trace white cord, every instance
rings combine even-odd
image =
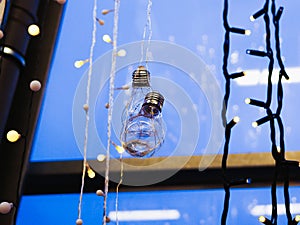
[[[88,108],[85,108],[85,125],[84,146],[83,164],[82,177],[80,195],[78,209],[78,219],[82,219],[81,218],[82,201],[83,193],[85,176],[86,172],[87,162],[87,147],[88,139],[89,119],[89,109],[88,109],[90,97],[90,88],[93,65],[92,63],[93,61],[93,55],[94,49],[96,42],[96,29],[97,31],[96,22],[97,2],[97,0],[94,0],[93,13],[93,25],[92,38],[92,42],[90,48],[89,64],[88,77],[86,91],[86,100],[85,104]]]
[[[117,48],[118,26],[119,9],[120,5],[120,0],[115,0],[114,15],[113,39],[112,62],[110,76],[109,98],[108,118],[107,123],[107,136],[108,136],[106,152],[106,159],[105,180],[105,188],[104,193],[105,191],[103,206],[103,225],[106,225],[107,213],[107,200],[109,181],[109,173],[110,155],[111,133],[111,125],[113,108],[113,104],[114,98],[113,99],[114,91],[114,83],[116,70]]]

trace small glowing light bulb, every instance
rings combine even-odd
[[[259,125],[258,124],[255,120],[255,122],[252,122],[252,127],[255,128]]]
[[[108,43],[112,43],[112,39],[111,38],[108,34],[103,35],[103,38],[102,38],[104,42]]]
[[[34,80],[32,81],[31,81],[30,85],[30,89],[35,92],[39,91],[41,88],[41,84],[38,80]]]
[[[105,15],[115,10],[113,9],[104,9],[101,11],[102,15]]]
[[[300,222],[300,215],[296,215],[294,220],[297,222]]]
[[[112,144],[118,152],[120,154],[121,154],[125,151],[123,147],[119,145],[118,145],[112,141],[111,142]],[[123,143],[122,144],[123,146]]]
[[[231,119],[227,125],[227,128],[231,128],[230,129],[236,125],[240,120],[241,119],[237,116],[235,116],[232,120]]]
[[[76,221],[76,225],[82,225],[83,224],[83,220],[81,219],[77,219]]]
[[[88,172],[88,177],[92,179],[93,177],[94,179],[96,175],[94,171],[89,167],[88,166],[87,174]]]
[[[234,122],[237,123],[241,120],[240,119],[238,116],[235,116],[233,119]]]
[[[97,196],[105,196],[104,192],[101,190],[97,190],[96,192]]]
[[[8,214],[11,210],[13,206],[13,204],[11,203],[5,202],[1,202],[0,205],[0,213],[4,214]]]
[[[278,153],[282,152],[281,151],[281,150],[280,146],[277,146],[276,148]]]
[[[7,140],[11,142],[16,142],[21,136],[18,132],[14,130],[10,130],[7,134]]]
[[[97,156],[97,160],[100,162],[103,162],[105,160],[106,156],[104,154],[100,154]]]
[[[75,61],[74,65],[76,68],[80,68],[85,64],[90,61],[88,60],[90,59],[85,59],[87,60],[79,60]]]
[[[246,104],[250,104],[251,100],[250,98],[246,98],[245,101]]]
[[[245,30],[245,35],[249,36],[250,34],[251,36],[251,30]]]
[[[116,147],[115,145],[115,148],[118,152],[120,154],[124,153],[125,150],[124,149],[122,146],[117,145]]]
[[[31,24],[28,28],[28,33],[32,36],[36,36],[40,34],[40,30],[39,26],[35,24]]]
[[[264,223],[266,220],[267,219],[263,216],[260,216],[259,218],[259,222]]]
[[[126,50],[122,49],[121,49],[117,52],[117,56],[121,57],[125,57],[127,53]]]
[[[250,16],[250,21],[253,21],[251,22],[255,21],[255,19],[253,15]]]

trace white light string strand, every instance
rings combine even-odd
[[[120,153],[120,167],[121,165],[120,174],[120,179],[118,184],[116,188],[116,200],[115,204],[116,218],[116,224],[119,225],[118,213],[119,199],[119,189],[123,181],[124,171],[123,157],[123,153]]]
[[[90,90],[91,80],[93,69],[93,63],[92,65],[94,49],[96,42],[96,33],[97,29],[96,25],[97,21],[96,22],[97,8],[97,0],[94,0],[93,7],[93,11],[92,16],[93,20],[92,41],[90,48],[89,65],[88,75],[87,77],[86,98],[84,107],[85,113],[85,125],[84,142],[83,163],[82,178],[81,185],[79,202],[78,209],[78,218],[76,222],[78,225],[82,224],[81,214],[82,208],[82,201],[85,178],[87,163],[87,150],[88,140],[89,120],[89,110]]]
[[[148,39],[146,49],[145,58],[146,68],[149,58],[149,50],[150,42],[152,38],[152,22],[151,18],[152,4],[152,0],[148,0],[147,11],[147,21],[145,26],[144,27],[143,36],[143,40],[141,50],[141,56],[140,65],[144,60],[144,53],[145,43],[147,31],[148,31]]]
[[[114,85],[116,69],[117,49],[118,26],[119,14],[120,0],[115,0],[114,13],[113,39],[113,44],[112,42],[113,47],[112,54],[112,60],[110,76],[109,97],[108,119],[107,120],[107,135],[108,141],[107,139],[106,158],[105,180],[104,196],[103,209],[103,225],[106,225],[108,217],[107,216],[107,200],[108,194],[109,180],[110,156],[111,134],[111,126],[113,109],[114,93]]]

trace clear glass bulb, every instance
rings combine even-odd
[[[122,119],[123,125],[129,117],[131,117],[139,112],[142,105],[144,101],[144,99],[147,94],[148,93],[152,91],[152,89],[150,85],[150,73],[148,72],[144,66],[139,66],[138,69],[133,72],[132,77],[132,86],[131,95],[129,100],[124,110],[122,115]]]
[[[122,119],[123,125],[121,133],[121,139],[122,145],[126,152],[133,156],[137,157],[152,156],[157,149],[159,149],[164,141],[165,135],[165,129],[161,113],[164,101],[164,97],[159,93],[151,90],[150,86],[144,85],[148,82],[144,82],[149,75],[148,71],[144,70],[138,79],[136,75],[141,72],[137,70],[133,74],[133,89],[130,101],[124,111]],[[150,91],[145,94],[145,91]],[[146,88],[150,88],[150,90]]]

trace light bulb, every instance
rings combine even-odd
[[[131,97],[123,112],[122,119],[123,125],[120,138],[122,143],[122,146],[126,152],[133,156],[138,157],[150,156],[154,154],[155,151],[159,149],[165,138],[165,129],[161,113],[164,101],[164,97],[159,93],[151,90],[149,79],[150,74],[144,67],[140,67],[133,73],[132,92]]]
[[[34,80],[30,82],[30,89],[35,92],[39,91],[41,88],[41,84],[38,80]]]
[[[31,24],[28,28],[28,33],[32,36],[36,36],[40,34],[40,30],[39,26],[35,24]]]
[[[265,217],[264,216],[260,216],[259,218],[259,222],[260,222],[267,225],[272,225],[271,221]]]
[[[99,24],[99,25],[103,26],[105,24],[104,20],[97,18],[96,19]]]
[[[112,43],[112,41],[111,37],[107,34],[105,34],[105,36],[104,34],[102,38],[104,42],[108,43]]]
[[[10,130],[7,134],[6,136],[7,136],[8,141],[12,142],[16,142],[21,136],[18,132],[14,130]]]
[[[3,214],[8,214],[11,210],[13,206],[13,204],[8,202],[1,202],[0,205],[0,213]]]
[[[117,52],[117,56],[121,57],[125,57],[127,53],[126,50],[122,49],[121,49]]]
[[[79,218],[76,220],[76,225],[82,225],[83,224],[83,220]]]
[[[95,173],[90,167],[91,166],[87,166],[87,171],[88,177],[92,179],[95,178],[96,174]]]
[[[74,62],[74,66],[77,68],[81,68],[82,66],[88,62],[89,62],[89,59],[85,59],[87,60],[78,60]]]

